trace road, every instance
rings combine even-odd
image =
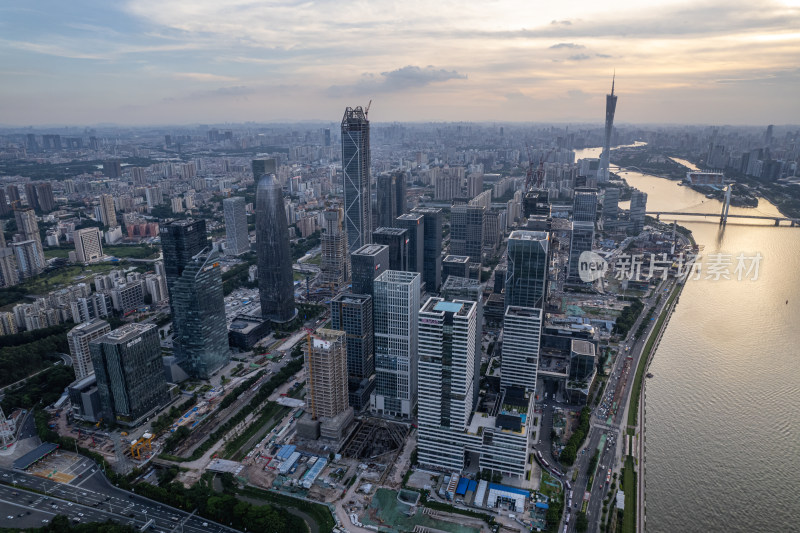
[[[674,278],[661,282],[648,298],[642,302],[646,305],[624,340],[619,343],[620,349],[612,367],[602,399],[592,413],[589,435],[573,466],[565,475],[571,481],[574,470],[579,470],[573,486],[572,509],[565,509],[564,520],[569,512],[570,519],[566,531],[575,531],[575,514],[581,507],[581,500],[587,500],[586,511],[590,532],[599,531],[602,509],[602,502],[611,487],[606,481],[609,468],[613,473],[619,474],[624,452],[624,438],[627,428],[627,407],[635,378],[635,373],[645,344],[675,284]],[[599,457],[595,478],[587,499],[586,490],[590,474],[587,470],[593,455],[605,435],[606,439]],[[635,333],[658,299],[658,304],[649,323],[640,337],[634,339]],[[542,445],[550,431],[543,431]],[[548,418],[543,413],[543,424]]]
[[[14,524],[8,523],[7,527],[23,528],[28,527],[39,527],[59,514],[67,516],[71,521],[80,523],[112,521],[140,528],[152,520],[152,530],[164,532],[174,530],[184,519],[183,531],[190,533],[227,533],[235,530],[188,513],[150,500],[115,487],[105,478],[93,462],[85,459],[83,465],[87,474],[66,484],[0,467],[0,508],[7,520],[14,520]]]

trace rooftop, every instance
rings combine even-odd
[[[383,251],[384,249],[388,250],[388,246],[384,245],[376,244],[367,244],[355,251],[352,255],[373,256],[377,255]]]
[[[468,263],[469,261],[469,256],[449,255],[448,255],[444,258],[443,262],[460,263]]]
[[[595,344],[590,342],[583,340],[572,339],[571,352],[582,355],[595,356]]]
[[[514,239],[520,240],[535,241],[541,241],[549,239],[549,233],[542,231],[520,230],[515,230],[509,235],[509,240]]]

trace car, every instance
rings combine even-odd
[[[208,523],[207,522],[203,522],[202,525],[203,527],[207,527],[208,525]]]
[[[48,524],[49,522],[49,520],[47,519],[43,519],[42,522],[44,524]]]

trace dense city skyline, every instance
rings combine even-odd
[[[692,4],[663,0],[640,7],[617,3],[532,6],[500,1],[490,6],[444,6],[414,3],[361,5],[230,2],[171,2],[165,5],[148,0],[131,0],[118,6],[99,2],[29,6],[15,1],[0,8],[0,69],[6,82],[0,90],[0,115],[6,125],[43,125],[111,123],[141,125],[240,121],[335,120],[342,107],[375,100],[372,118],[376,122],[432,120],[602,122],[603,99],[616,68],[618,93],[625,98],[616,120],[620,123],[665,123],[778,124],[795,121],[800,114],[794,93],[798,80],[800,6],[796,0]]]

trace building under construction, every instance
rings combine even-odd
[[[315,439],[320,437],[340,442],[353,418],[353,410],[349,405],[346,342],[346,334],[341,331],[322,328],[309,335],[305,357],[305,366],[307,378],[307,393],[306,397],[307,415],[297,422],[297,434],[304,438]]]

